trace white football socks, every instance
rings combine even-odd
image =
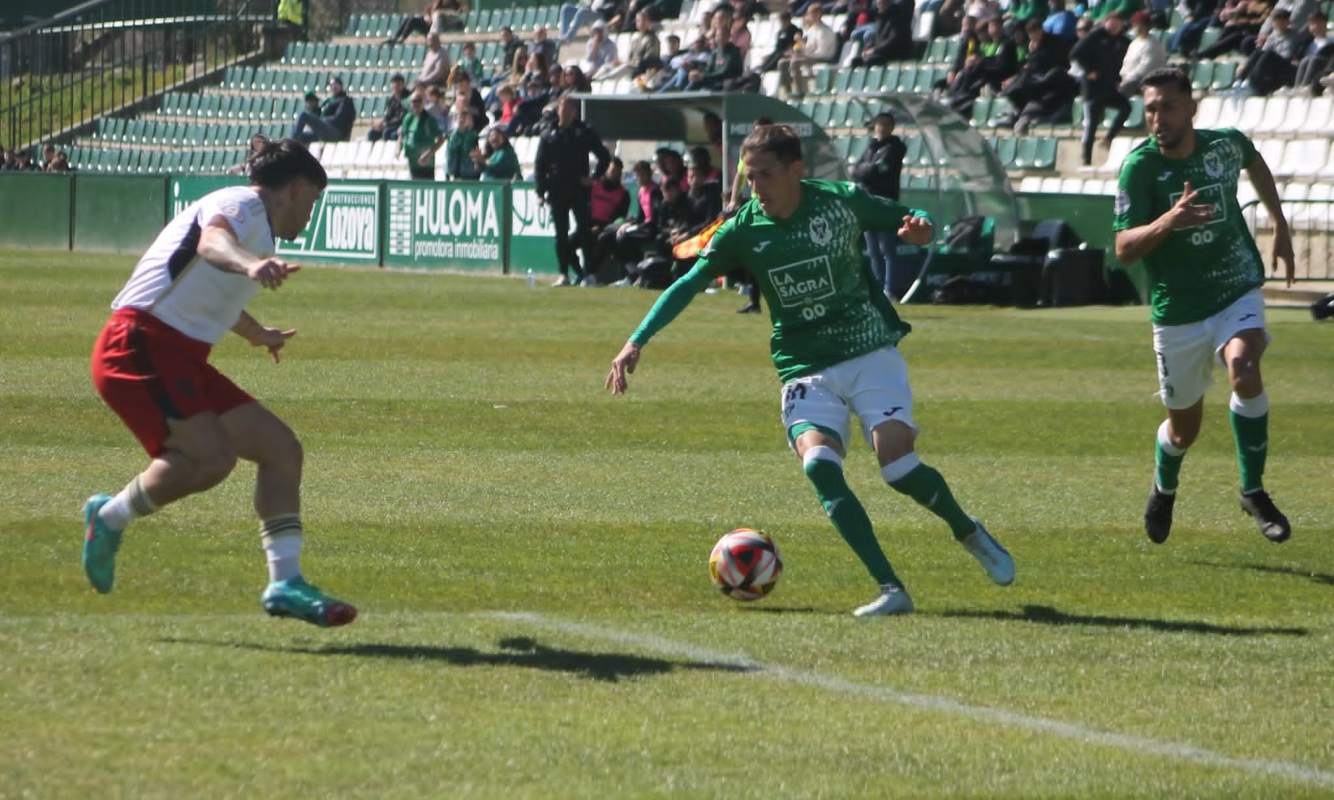
[[[136,476],[122,491],[102,506],[98,513],[99,519],[111,529],[117,531],[124,531],[134,519],[151,514],[158,508],[143,488],[140,476]]]
[[[270,581],[283,581],[300,575],[300,553],[302,545],[302,527],[300,515],[295,513],[276,516],[262,521],[260,529],[262,542],[266,555]]]

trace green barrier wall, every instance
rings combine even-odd
[[[534,183],[513,183],[510,204],[511,209],[509,234],[509,269],[511,273],[521,274],[531,270],[537,273],[556,273],[558,269],[554,243],[555,230],[551,221],[550,208],[538,202]]]
[[[499,182],[466,182],[434,183],[422,181],[386,182],[386,244],[384,254],[384,265],[423,268],[459,268],[503,272],[507,263],[505,241],[508,230],[508,184]]]
[[[13,172],[4,174],[0,182],[0,242],[6,246],[37,249],[69,249],[71,245],[71,205],[73,193],[73,178],[69,175],[52,175],[36,172],[30,173]]]
[[[73,214],[73,249],[141,254],[153,242],[165,223],[167,207],[167,179],[161,176],[77,175],[75,179]]]

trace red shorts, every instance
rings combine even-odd
[[[141,309],[123,308],[114,312],[95,343],[91,361],[93,382],[100,396],[120,417],[152,458],[161,455],[169,433],[167,421],[171,419],[183,420],[204,412],[221,414],[253,401],[252,397],[206,362],[211,345],[189,337]]]

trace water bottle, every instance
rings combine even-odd
[[[526,282],[529,289],[535,288],[536,284],[536,277],[533,269],[529,268],[526,273]]]

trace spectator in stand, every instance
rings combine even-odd
[[[584,274],[577,251],[583,250],[585,264],[591,264],[591,243],[588,238],[590,219],[591,188],[593,181],[605,175],[611,156],[594,130],[579,119],[579,104],[569,93],[561,96],[557,103],[558,126],[543,134],[537,148],[535,170],[536,191],[540,200],[550,206],[555,233],[555,246],[561,277],[555,284],[562,287],[583,282]],[[573,212],[577,224],[572,239],[568,227],[569,214]],[[596,167],[590,179],[588,163],[590,155],[596,157]]]
[[[427,35],[427,53],[415,81],[414,89],[423,89],[433,85],[444,85],[450,73],[451,61],[447,50],[442,47],[439,34],[432,33]]]
[[[881,112],[871,120],[871,142],[851,171],[851,177],[872,195],[897,201],[900,196],[903,162],[906,155],[906,146],[902,139],[893,134],[897,122],[890,112]],[[905,280],[895,272],[894,259],[898,245],[898,236],[892,231],[864,231],[871,270],[885,293],[894,296],[892,290],[898,291]]]
[[[942,0],[937,10],[933,26],[931,30],[931,38],[950,37],[957,35],[963,30],[963,20],[967,18],[965,0]]]
[[[1042,0],[1012,0],[1006,16],[1026,28],[1028,22],[1033,20],[1044,21],[1048,4]]]
[[[1307,28],[1312,40],[1298,67],[1294,83],[1297,88],[1307,90],[1315,96],[1320,96],[1324,90],[1320,80],[1329,74],[1334,63],[1334,40],[1327,34],[1328,19],[1324,12],[1317,10],[1308,17]]]
[[[61,172],[74,171],[69,162],[69,157],[65,150],[58,150],[50,162],[48,162],[45,168],[47,172]]]
[[[660,22],[665,19],[675,19],[680,16],[684,0],[632,0],[629,5],[628,12],[622,22],[621,31],[628,30],[629,22],[641,11],[648,11],[655,22]]]
[[[1322,0],[1277,0],[1273,10],[1283,9],[1288,11],[1290,15],[1289,21],[1290,27],[1296,30],[1306,30],[1310,15],[1320,9]],[[1267,36],[1273,27],[1272,11],[1271,15],[1261,27],[1259,36]]]
[[[1151,34],[1151,14],[1146,11],[1135,12],[1131,19],[1131,24],[1135,35],[1128,48],[1121,67],[1119,93],[1128,98],[1139,95],[1142,79],[1151,72],[1167,66],[1168,54],[1165,46]]]
[[[711,54],[709,37],[700,37],[693,42],[689,50],[673,57],[669,63],[670,67],[670,74],[655,91],[661,93],[684,90],[688,84],[690,74],[697,71],[710,61]]]
[[[666,47],[660,57],[661,65],[646,72],[635,79],[635,86],[639,91],[647,93],[657,93],[673,77],[676,69],[684,55],[681,49],[681,41],[679,36],[675,34],[668,34],[664,39]]]
[[[307,95],[308,109],[298,114],[290,133],[290,137],[308,144],[314,141],[348,141],[356,116],[355,103],[345,92],[341,79],[333,76],[327,85],[330,95],[319,107],[318,114],[309,112],[309,102],[313,95]]]
[[[1243,45],[1249,43],[1253,46],[1254,41],[1274,7],[1274,0],[1236,0],[1236,3],[1230,3],[1219,12],[1219,20],[1223,22],[1223,32],[1214,45],[1199,52],[1199,58],[1211,59],[1236,51],[1245,51]]]
[[[1129,99],[1120,93],[1121,69],[1130,42],[1125,38],[1123,22],[1118,14],[1113,13],[1105,17],[1102,23],[1074,46],[1070,53],[1071,59],[1079,64],[1083,70],[1081,89],[1084,115],[1082,139],[1082,164],[1090,167],[1097,128],[1102,122],[1107,108],[1115,108],[1116,114],[1104,140],[1109,146],[1130,115],[1131,107]]]
[[[457,101],[460,96],[466,99],[461,108],[465,108],[471,113],[474,132],[482,130],[487,124],[486,109],[481,94],[472,84],[471,76],[460,67],[456,67],[451,72],[448,83],[449,89],[456,99],[455,105],[451,108],[451,121],[453,126],[457,126],[457,120],[459,105]]]
[[[485,66],[477,55],[476,46],[473,42],[468,42],[463,45],[462,54],[457,66],[463,69],[471,78],[475,86],[479,87],[486,86],[485,75]]]
[[[647,243],[652,240],[654,234],[653,223],[655,209],[660,207],[662,195],[659,187],[653,179],[653,169],[649,162],[641,160],[635,164],[632,171],[637,185],[635,199],[628,216],[620,224],[605,226],[597,241],[596,254],[601,271],[622,275],[626,274],[623,263],[637,261]],[[630,284],[630,277],[624,277],[613,284],[623,286]],[[609,262],[614,262],[616,268],[611,271]]]
[[[1184,22],[1171,37],[1168,48],[1170,52],[1179,54],[1187,58],[1193,58],[1204,32],[1213,19],[1218,5],[1218,0],[1182,0],[1185,8]]]
[[[40,171],[40,167],[33,158],[32,152],[26,148],[16,151],[16,163],[14,169],[21,171]]]
[[[569,91],[577,93],[592,93],[591,81],[580,66],[572,64],[559,72],[559,88],[561,92]]]
[[[597,80],[603,77],[599,74],[605,70],[612,71],[621,64],[616,45],[607,35],[606,23],[600,19],[593,23],[586,45],[585,59],[580,63],[582,73],[588,76],[590,80]]]
[[[627,62],[613,68],[605,69],[601,75],[594,75],[594,80],[606,80],[620,78],[628,74],[633,78],[637,78],[662,66],[660,42],[654,28],[652,17],[646,12],[640,12],[635,21],[636,32],[631,42]]]
[[[508,84],[500,85],[497,93],[498,99],[497,122],[507,129],[511,124],[518,105],[518,100],[514,87]]]
[[[399,129],[405,114],[404,101],[408,99],[410,94],[406,88],[406,82],[404,76],[400,74],[396,74],[391,77],[389,96],[386,101],[384,113],[380,119],[373,122],[367,136],[368,141],[392,140],[397,138]]]
[[[848,0],[844,9],[844,18],[843,22],[836,32],[841,45],[845,44],[850,41],[861,42],[863,38],[874,33],[877,16],[874,0]],[[840,5],[834,5],[834,11],[836,14]],[[927,0],[929,4],[937,0]]]
[[[435,171],[435,154],[446,141],[446,137],[436,120],[426,109],[425,93],[420,89],[412,93],[409,100],[409,110],[403,118],[400,129],[399,148],[400,153],[406,160],[412,180],[433,180]]]
[[[555,65],[557,62],[559,47],[556,42],[548,38],[548,28],[544,25],[538,25],[534,33],[534,38],[528,45],[529,56],[540,55],[546,65]]]
[[[1024,136],[1033,123],[1067,114],[1077,91],[1075,82],[1068,73],[1069,63],[1060,44],[1046,39],[1040,22],[1031,19],[1027,27],[1028,44],[1027,55],[1016,74],[1004,83],[1002,93],[1010,103],[1013,110],[1006,121],[1013,121],[1015,135]]]
[[[257,133],[252,135],[249,141],[246,156],[238,163],[227,169],[224,173],[229,175],[248,174],[251,163],[251,158],[256,154],[262,151],[266,145],[270,142],[269,138],[264,134]]]
[[[582,0],[577,3],[564,3],[559,10],[558,37],[562,45],[574,38],[583,27],[601,22],[606,24],[624,10],[620,0]]]
[[[905,60],[913,57],[912,24],[914,9],[913,0],[876,0],[876,21],[873,35],[864,40],[863,51],[851,61],[853,67],[880,65],[892,60]]]
[[[478,78],[478,85],[484,87],[490,87],[509,80],[516,61],[516,55],[520,52],[524,53],[526,66],[526,45],[513,32],[510,25],[501,26],[500,33],[501,54],[500,59],[501,68],[488,78]],[[483,65],[484,73],[487,65]]]
[[[432,0],[425,7],[422,14],[409,16],[404,18],[396,32],[383,43],[387,45],[393,45],[401,43],[414,33],[428,34],[432,28],[434,16],[438,7],[443,6],[443,0]]]
[[[451,127],[451,116],[450,112],[451,104],[446,101],[443,87],[434,84],[425,91],[427,100],[425,110],[436,122],[439,129],[443,132],[449,131]]]
[[[1018,46],[1014,36],[1005,34],[1004,24],[999,16],[994,16],[978,29],[976,47],[970,51],[966,46],[962,51],[963,63],[950,84],[947,102],[958,114],[966,117],[971,115],[973,105],[984,87],[990,87],[993,93],[999,93],[1004,83],[1016,73],[1019,67]]]
[[[1065,0],[1049,0],[1049,13],[1043,22],[1043,29],[1049,38],[1062,43],[1068,55],[1076,40],[1076,28],[1078,21],[1078,16],[1065,8]]]
[[[455,128],[450,132],[446,149],[446,174],[450,180],[476,180],[480,173],[473,156],[478,149],[479,136],[474,124],[474,116],[471,112],[466,95],[459,93],[455,103]]]
[[[54,160],[57,150],[53,143],[46,143],[42,149],[42,154],[41,169],[46,172],[50,163]]]
[[[643,287],[663,288],[678,276],[672,274],[671,248],[673,241],[684,238],[692,226],[692,206],[685,192],[675,183],[666,183],[661,188],[661,197],[653,212],[653,221],[649,232],[651,236],[646,242],[638,238],[618,241],[619,254],[626,262],[626,273],[633,278],[634,284]]]
[[[814,65],[833,63],[838,55],[838,40],[836,35],[823,21],[823,13],[818,1],[809,5],[804,16],[801,35],[789,54],[780,59],[780,86],[788,97],[805,96]]]
[[[1273,11],[1269,18],[1273,24],[1268,34],[1260,34],[1259,47],[1253,51],[1237,75],[1237,86],[1248,88],[1254,95],[1265,96],[1280,88],[1293,86],[1296,78],[1298,62],[1303,58],[1314,38],[1305,30],[1294,30],[1290,22],[1291,14],[1287,9],[1278,8]]]
[[[521,169],[517,155],[509,141],[508,135],[498,123],[487,129],[484,137],[485,145],[483,149],[475,151],[472,157],[480,178],[487,180],[505,181],[522,180]]]
[[[800,29],[792,21],[792,16],[789,11],[784,10],[778,14],[778,25],[774,49],[757,68],[756,72],[762,73],[770,71],[776,68],[783,57],[789,54],[795,41],[800,34]]]
[[[1086,14],[1095,23],[1102,22],[1110,15],[1115,14],[1121,17],[1123,22],[1136,12],[1145,8],[1144,0],[1104,0],[1089,10]]]
[[[742,69],[747,62],[752,42],[752,34],[748,26],[751,19],[749,15],[739,14],[733,10],[731,26],[730,37],[731,43],[737,47],[741,55]]]
[[[715,12],[712,18],[712,33],[714,45],[706,62],[687,74],[686,91],[716,91],[722,89],[724,82],[740,77],[744,66],[744,62],[740,49],[731,42],[732,24],[732,12],[730,6],[720,6]]]
[[[466,0],[439,0],[435,4],[430,31],[437,34],[441,33],[461,31],[465,29],[466,17],[470,9]]]

